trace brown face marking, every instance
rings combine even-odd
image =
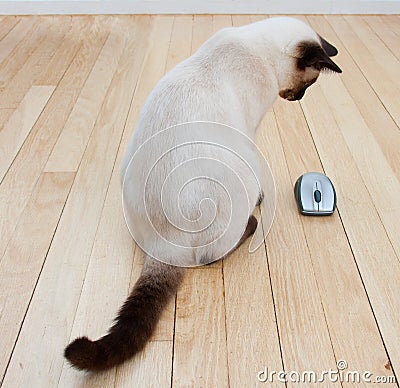
[[[342,71],[330,58],[321,46],[316,42],[311,42],[305,41],[298,44],[295,56],[297,59],[297,68],[300,70],[304,70],[308,67],[312,67],[319,71],[322,70],[327,69],[331,70],[335,72],[341,73]],[[333,52],[334,46],[330,51]]]
[[[298,44],[293,55],[295,62],[295,70],[292,76],[291,86],[279,92],[280,97],[290,101],[300,100],[304,95],[307,88],[311,85],[316,82],[320,71],[327,70],[342,73],[341,69],[332,61],[321,45],[321,44],[316,41],[303,41]],[[325,41],[330,54],[334,55],[337,51],[334,47]]]

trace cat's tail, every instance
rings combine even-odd
[[[109,330],[108,334],[95,341],[91,341],[86,337],[77,338],[66,347],[64,355],[75,368],[96,371],[107,369],[122,363],[133,356],[144,347],[154,331],[164,307],[177,290],[183,278],[185,270],[184,268],[169,265],[147,258],[142,272],[131,293],[120,310],[114,324]]]

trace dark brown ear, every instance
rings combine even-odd
[[[338,50],[331,44],[318,34],[319,39],[320,39],[323,50],[326,52],[329,57],[332,57],[337,55],[338,54]]]
[[[322,70],[327,69],[333,71],[333,72],[342,73],[342,71],[336,63],[332,61],[329,57],[326,57],[319,61],[319,65],[320,65]]]
[[[313,67],[320,71],[325,69],[333,71],[333,72],[342,73],[342,70],[333,62],[325,51],[317,43],[311,42],[301,42],[298,46],[298,67],[303,70],[307,67]]]

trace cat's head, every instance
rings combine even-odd
[[[275,24],[274,29],[279,29],[280,34],[276,31],[277,38],[276,42],[280,52],[275,63],[280,97],[292,101],[301,99],[304,96],[306,89],[316,81],[321,71],[330,71],[339,73],[343,72],[331,58],[338,53],[337,49],[320,36],[309,26],[298,19],[290,18],[271,18],[270,23]]]

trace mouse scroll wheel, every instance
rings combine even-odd
[[[321,202],[321,193],[318,189],[314,191],[314,198],[317,203]]]

